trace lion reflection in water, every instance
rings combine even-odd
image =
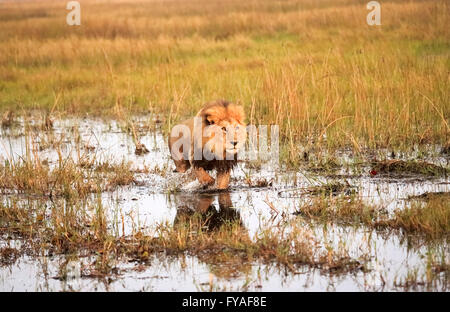
[[[209,241],[207,248],[204,251],[197,254],[199,260],[209,265],[210,273],[219,278],[236,278],[250,274],[252,271],[252,263],[249,261],[244,261],[246,257],[242,255],[242,251],[234,250],[232,246],[238,242],[243,245],[252,243],[248,231],[243,224],[239,211],[233,207],[229,192],[222,192],[218,194],[202,193],[181,195],[179,199],[183,204],[178,205],[177,214],[174,221],[174,228],[185,228],[191,233],[201,230],[206,235],[202,235],[205,241]],[[217,197],[219,205],[218,210],[214,202]]]
[[[184,224],[195,216],[200,217],[202,226],[211,231],[219,229],[223,225],[237,223],[240,227],[244,228],[239,211],[234,208],[229,192],[224,192],[217,195],[205,193],[182,195],[181,194],[178,200],[183,203],[178,206],[177,213],[174,222],[174,227]],[[219,208],[218,211],[213,203],[216,196],[218,197]]]

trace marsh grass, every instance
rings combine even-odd
[[[309,161],[309,157],[304,155],[303,154],[303,159],[307,164],[307,165],[306,169],[313,172],[318,173],[326,174],[327,173],[333,173],[340,169],[342,167],[337,160],[333,157],[327,157],[321,158],[316,161]]]
[[[346,195],[357,194],[357,188],[350,185],[346,180],[345,183],[337,181],[333,181],[331,182],[323,183],[319,185],[308,187],[303,191],[304,194],[315,195],[319,195],[326,196],[343,194]]]
[[[400,160],[397,159],[393,160],[387,160],[375,162],[372,163],[372,172],[376,172],[376,174],[399,175],[414,175],[437,176],[446,176],[450,173],[450,169],[437,165],[429,163],[423,161],[409,160]]]
[[[69,199],[86,198],[91,194],[106,191],[112,191],[118,187],[137,183],[135,176],[136,170],[132,169],[131,163],[123,160],[121,162],[97,161],[96,154],[92,152],[92,148],[83,147],[77,128],[73,128],[74,137],[72,149],[77,153],[74,158],[63,153],[67,142],[65,134],[61,134],[59,138],[53,133],[53,118],[47,113],[41,120],[34,120],[24,119],[23,125],[16,127],[19,132],[23,131],[25,150],[23,155],[15,156],[14,152],[6,153],[7,157],[5,161],[0,164],[0,192],[4,194],[21,194],[31,196],[42,196],[51,198],[62,197]],[[48,149],[55,151],[57,156],[52,165],[47,158],[42,158],[41,152]]]
[[[5,194],[19,194],[43,196],[52,198],[62,196],[67,199],[74,198],[86,198],[89,194],[94,193],[113,190],[117,187],[131,184],[136,182],[133,170],[132,172],[130,164],[124,162],[117,164],[100,164],[90,169],[84,163],[80,166],[72,160],[67,159],[59,162],[60,165],[54,168],[50,168],[48,164],[35,160],[21,161],[0,165],[0,190]]]
[[[412,200],[403,207],[397,209],[390,215],[387,210],[379,206],[366,204],[359,198],[355,196],[335,197],[317,196],[312,199],[310,203],[304,204],[294,213],[304,218],[327,223],[330,222],[344,225],[365,226],[372,229],[393,231],[400,230],[407,236],[417,236],[429,241],[438,240],[450,240],[450,212],[449,197],[448,193],[441,193],[420,198],[421,200]]]
[[[21,239],[28,247],[20,251],[20,255],[26,254],[32,256],[50,256],[56,254],[60,254],[76,256],[98,255],[103,262],[102,266],[104,274],[112,272],[108,268],[111,254],[110,249],[114,240],[108,233],[103,209],[99,202],[94,206],[87,207],[86,203],[73,203],[61,200],[52,203],[33,200],[27,202],[12,200],[6,203],[0,204],[0,233],[12,239]]]
[[[1,247],[0,250],[0,266],[5,266],[13,264],[16,262],[20,255],[20,250],[19,252],[16,248],[6,247]]]
[[[250,265],[257,262],[284,266],[295,272],[297,268],[304,265],[319,269],[328,273],[342,273],[362,269],[364,262],[368,260],[364,255],[359,259],[350,259],[345,251],[337,249],[326,252],[311,234],[306,231],[298,223],[290,224],[292,227],[289,231],[282,226],[274,227],[263,227],[252,240],[239,220],[227,222],[211,232],[204,228],[205,217],[199,214],[194,214],[187,219],[178,221],[178,226],[170,227],[163,224],[156,230],[154,237],[136,234],[137,244],[128,255],[138,260],[143,261],[147,260],[149,255],[158,252],[163,252],[167,255],[173,255],[188,254],[196,256],[202,261],[213,266],[216,273],[220,276],[228,278],[248,272]],[[354,263],[361,264],[356,267]]]
[[[431,292],[438,284],[442,285],[442,290],[446,292],[449,288],[450,274],[450,265],[447,247],[440,248],[428,247],[425,255],[426,261],[425,273],[421,276],[419,275],[420,268],[414,268],[409,270],[406,276],[398,280],[396,279],[393,284],[397,288],[409,291],[416,291],[419,289],[426,289]]]
[[[294,222],[288,230],[286,226],[264,227],[252,240],[239,220],[225,222],[219,227],[209,231],[205,226],[205,216],[197,213],[177,222],[176,226],[161,224],[153,231],[146,233],[138,231],[128,236],[119,236],[112,234],[106,215],[107,208],[103,206],[99,198],[98,202],[83,203],[72,203],[38,204],[35,200],[32,205],[14,200],[0,206],[0,234],[23,239],[29,242],[33,254],[69,254],[82,256],[95,255],[95,272],[101,276],[111,274],[119,261],[135,261],[146,264],[153,255],[177,256],[192,255],[209,265],[218,276],[232,278],[249,272],[252,264],[263,263],[286,267],[295,273],[301,265],[316,268],[327,274],[338,274],[362,270],[368,258],[364,255],[357,259],[350,258],[347,251],[339,248],[323,248],[310,232],[304,230],[300,224]]]
[[[422,200],[427,201],[435,199],[450,199],[450,192],[427,192],[419,195],[409,196],[408,199],[411,200]]]
[[[11,111],[5,111],[3,114],[1,122],[1,127],[4,128],[10,128],[14,123],[14,113]]]
[[[304,157],[298,150],[298,144],[330,148],[349,147],[358,152],[364,148],[394,147],[398,149],[410,149],[413,144],[443,144],[448,142],[448,55],[449,51],[448,6],[446,1],[396,1],[383,4],[383,26],[371,27],[366,24],[367,8],[358,0],[320,1],[302,0],[274,1],[176,1],[169,3],[151,1],[137,4],[132,1],[105,3],[86,0],[83,4],[83,21],[80,27],[70,27],[65,24],[66,9],[53,2],[4,3],[0,15],[0,111],[38,109],[69,114],[89,113],[124,118],[131,113],[149,113],[162,122],[164,131],[179,120],[196,113],[203,103],[219,98],[240,102],[245,106],[250,124],[279,124],[281,140],[286,149],[282,155],[285,161],[296,164]]]
[[[300,207],[295,214],[308,219],[312,219],[323,222],[334,222],[346,225],[375,225],[375,222],[381,218],[387,215],[387,211],[377,207],[365,204],[361,199],[356,196],[337,197],[330,197],[321,195],[323,196],[315,196],[310,203],[305,204]]]
[[[443,193],[425,198],[425,202],[416,201],[412,201],[411,205],[395,211],[395,214],[393,218],[387,221],[382,221],[392,228],[401,229],[405,232],[411,234],[423,234],[432,239],[442,239],[450,240],[450,197],[449,193]]]

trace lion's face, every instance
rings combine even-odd
[[[228,155],[236,155],[245,143],[247,135],[245,121],[245,114],[242,106],[231,103],[221,101],[216,103],[208,104],[196,115],[202,117],[203,126],[206,127],[203,137],[202,144],[203,148],[226,160]]]

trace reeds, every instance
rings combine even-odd
[[[307,219],[310,219],[326,223],[330,222],[345,225],[363,226],[374,229],[391,231],[395,230],[399,230],[407,236],[417,236],[414,238],[424,239],[429,241],[438,240],[448,241],[450,238],[450,206],[448,202],[449,197],[449,193],[438,193],[438,194],[415,198],[410,199],[404,206],[398,208],[390,214],[384,207],[380,206],[366,204],[360,198],[353,196],[339,197],[335,198],[324,196],[320,196],[316,197],[309,203],[302,205],[295,214]]]
[[[122,115],[127,112],[150,112],[164,115],[164,130],[177,120],[194,114],[203,103],[219,97],[244,103],[251,123],[279,124],[282,142],[289,148],[284,158],[294,162],[302,157],[297,148],[299,143],[321,147],[350,147],[357,151],[363,148],[393,147],[408,150],[413,144],[448,143],[448,42],[449,32],[446,21],[448,6],[446,2],[400,1],[383,3],[382,27],[369,27],[366,23],[367,9],[357,0],[323,1],[292,0],[279,2],[265,1],[202,1],[148,2],[137,5],[133,2],[102,3],[83,1],[82,26],[69,28],[64,21],[66,12],[52,2],[6,3],[0,15],[1,38],[0,55],[0,110],[38,108],[75,113],[88,112],[105,115]],[[56,105],[54,94],[59,95]]]
[[[301,224],[295,221],[289,224],[289,230],[284,226],[271,226],[263,227],[252,240],[239,220],[229,220],[213,230],[206,230],[204,226],[205,216],[198,213],[177,221],[177,225],[161,224],[154,230],[146,233],[139,231],[127,236],[116,236],[108,229],[107,208],[103,206],[100,200],[83,203],[67,203],[61,206],[61,202],[50,206],[34,201],[31,206],[13,200],[8,204],[0,204],[0,233],[6,233],[15,238],[21,237],[28,242],[33,254],[49,253],[98,255],[97,261],[103,274],[111,273],[111,261],[127,260],[146,263],[152,255],[178,256],[185,254],[196,255],[201,261],[215,266],[217,272],[226,277],[239,275],[255,261],[268,264],[284,266],[295,273],[302,265],[319,269],[325,273],[335,274],[364,269],[364,262],[368,260],[366,254],[357,259],[348,258],[347,250],[324,248],[309,231],[302,228]],[[10,260],[11,251],[5,249],[5,261]]]

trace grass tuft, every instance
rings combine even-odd
[[[446,176],[450,173],[450,169],[422,161],[410,160],[406,161],[402,160],[386,160],[373,163],[372,172],[376,172],[377,174],[398,175],[417,175],[415,174],[430,176]]]

